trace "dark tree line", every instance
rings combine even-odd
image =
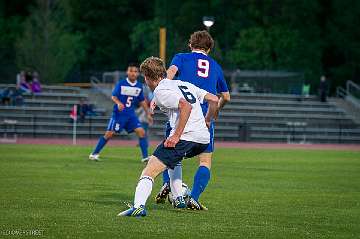
[[[167,27],[167,64],[175,52],[187,51],[187,42],[190,33],[196,30],[203,29],[202,20],[203,15],[215,16],[215,24],[210,30],[216,42],[212,55],[227,69],[257,69],[298,71],[304,73],[306,81],[315,85],[322,74],[328,75],[332,82],[332,86],[341,85],[348,79],[360,82],[360,1],[352,0],[225,0],[198,1],[188,0],[177,1],[155,0],[151,1],[141,0],[128,1],[124,0],[31,0],[27,1],[15,0],[10,1],[0,0],[0,71],[2,81],[11,78],[20,67],[29,67],[46,69],[60,66],[61,69],[54,70],[45,74],[46,81],[64,81],[65,76],[74,71],[80,72],[124,69],[129,62],[139,61],[150,55],[158,55],[158,31],[161,26]],[[45,63],[33,63],[31,50],[26,50],[27,45],[34,45],[37,41],[38,46],[29,47],[34,52],[38,52],[47,57]],[[43,48],[46,41],[49,48]],[[41,8],[45,4],[49,9]],[[54,36],[50,41],[48,35]],[[52,75],[58,79],[51,80]]]

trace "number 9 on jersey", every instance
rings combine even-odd
[[[207,78],[209,74],[209,61],[204,59],[198,59],[198,70],[197,72],[198,76],[205,78]]]

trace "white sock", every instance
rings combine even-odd
[[[179,196],[182,196],[182,166],[180,165],[178,165],[173,168],[175,169],[168,169],[168,171],[170,179],[170,186],[173,197],[176,198]]]
[[[136,189],[134,201],[134,207],[137,208],[141,206],[141,205],[145,205],[146,202],[151,193],[154,179],[148,176],[141,176]]]

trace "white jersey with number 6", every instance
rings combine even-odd
[[[210,143],[210,136],[208,128],[207,128],[200,104],[202,104],[205,96],[208,92],[197,87],[190,83],[177,80],[162,79],[154,91],[154,101],[161,111],[165,112],[168,116],[171,128],[170,136],[174,134],[179,117],[179,108],[178,110],[179,100],[182,98],[188,101],[192,105],[192,110],[188,121],[180,138],[182,140],[205,144]]]

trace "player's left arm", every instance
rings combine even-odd
[[[227,84],[224,77],[223,73],[220,67],[219,68],[218,73],[219,71],[219,76],[217,86],[217,90],[219,93],[220,98],[218,102],[217,109],[215,115],[215,119],[217,119],[219,112],[229,101],[230,103],[230,95]]]
[[[210,127],[211,121],[211,120],[215,118],[218,106],[218,102],[219,100],[217,96],[206,91],[195,86],[193,86],[197,95],[198,98],[201,104],[202,103],[205,101],[203,100],[207,101],[209,107],[207,113],[205,117],[205,121],[208,128]]]
[[[148,106],[146,100],[144,100],[139,103],[140,105],[144,110],[146,113],[148,122],[151,126],[153,123],[153,119],[151,111],[150,111]]]
[[[229,101],[230,103],[230,94],[227,90],[227,92],[220,92],[220,98],[218,104],[218,111],[220,111]]]
[[[217,96],[210,93],[207,93],[204,98],[208,103],[208,109],[207,113],[205,117],[205,121],[208,128],[210,128],[211,120],[215,118],[217,112],[219,101],[218,97]]]

